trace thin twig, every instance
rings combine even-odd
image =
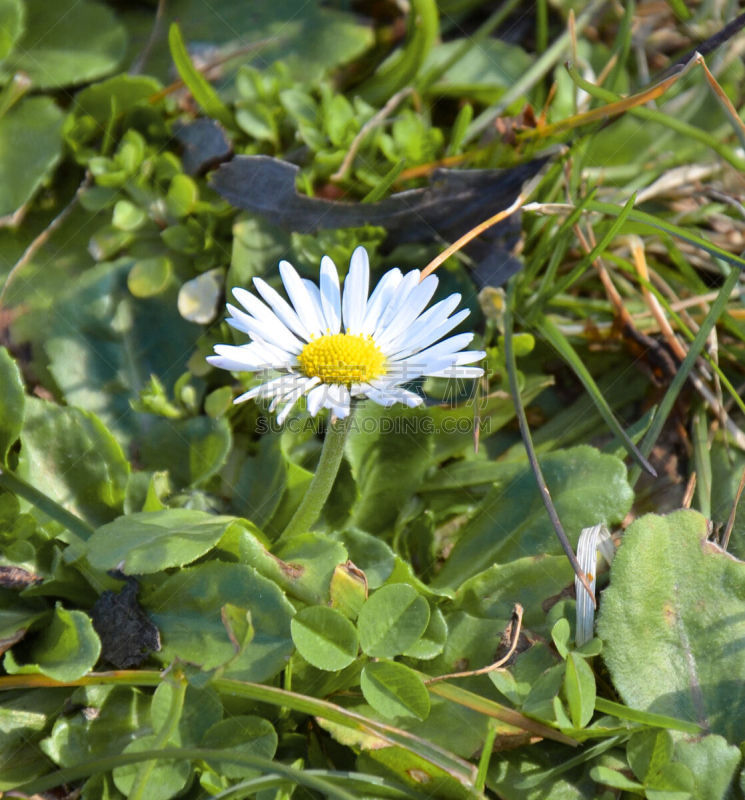
[[[521,400],[517,379],[517,372],[512,340],[513,329],[512,308],[512,298],[508,297],[505,313],[504,323],[505,357],[510,388],[521,435],[528,459],[535,478],[545,508],[558,539],[577,577],[585,588],[593,601],[593,605],[597,607],[596,598],[587,577],[581,567],[561,523],[535,452],[525,411]],[[514,283],[510,283],[510,294],[514,294]]]
[[[22,269],[48,240],[73,211],[81,195],[90,185],[92,178],[91,172],[87,171],[77,190],[69,202],[49,224],[46,228],[37,235],[28,246],[20,258],[10,270],[0,293],[0,308],[2,308],[4,299],[11,282]]]
[[[437,676],[424,680],[424,684],[428,685],[445,680],[483,675],[501,668],[509,661],[515,652],[518,645],[521,632],[524,610],[521,604],[515,603],[510,624],[512,628],[512,639],[508,652],[501,658],[497,661],[485,667],[475,670],[463,671]]]
[[[154,21],[148,39],[137,58],[130,67],[129,72],[130,75],[136,75],[141,72],[150,55],[160,33],[161,25],[165,12],[167,0],[158,0]]]

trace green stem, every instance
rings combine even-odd
[[[334,484],[343,455],[345,442],[350,428],[354,410],[353,405],[347,418],[330,423],[326,433],[320,459],[315,474],[303,499],[279,539],[286,540],[308,531],[318,518]]]

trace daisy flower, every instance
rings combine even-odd
[[[456,292],[424,311],[436,289],[439,279],[432,274],[421,281],[419,269],[404,274],[397,268],[386,271],[369,297],[369,259],[364,247],[355,248],[342,293],[336,266],[327,255],[321,260],[319,285],[301,278],[289,262],[281,260],[279,268],[289,303],[262,279],[254,278],[254,287],[262,299],[242,288],[234,288],[232,293],[244,311],[228,303],[229,325],[251,337],[244,345],[215,345],[215,354],[206,360],[224,370],[279,374],[237,397],[235,403],[255,398],[271,398],[270,411],[278,410],[277,421],[282,424],[299,398],[306,396],[308,412],[314,417],[322,408],[329,408],[337,418],[347,418],[353,397],[366,397],[387,408],[398,401],[414,408],[424,400],[401,385],[422,376],[476,378],[483,374],[481,367],[467,366],[484,358],[484,351],[463,349],[472,341],[473,333],[464,333],[441,339],[470,314],[468,308],[453,314],[462,296]]]

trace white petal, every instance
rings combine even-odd
[[[308,394],[307,401],[307,405],[308,411],[312,417],[315,417],[321,408],[325,407],[325,402],[328,388],[326,384],[321,384],[312,389]]]
[[[322,305],[322,298],[318,286],[309,279],[303,279],[303,284],[308,292],[313,304],[313,312],[316,318],[317,324],[323,334],[327,334],[330,330],[326,320]]]
[[[300,320],[296,313],[281,295],[262,279],[256,276],[253,281],[255,287],[280,320],[291,330],[307,342],[310,337],[310,333]]]
[[[470,313],[470,309],[464,309],[434,326],[422,326],[416,329],[413,327],[408,330],[406,336],[400,340],[406,345],[398,352],[387,356],[391,360],[400,359],[415,353],[429,346],[440,339],[463,321]]]
[[[280,397],[276,397],[272,405],[275,409],[280,404],[285,403],[277,416],[278,423],[282,424],[299,398],[319,382],[319,378],[306,378],[301,379],[298,383],[295,388]]]
[[[413,270],[403,276],[391,300],[381,314],[372,337],[377,341],[380,336],[385,332],[387,326],[391,324],[413,290],[419,284],[420,270]]]
[[[373,333],[382,314],[390,302],[403,277],[401,272],[397,267],[388,271],[383,275],[373,291],[367,304],[363,324],[360,332],[364,335],[369,335]]]
[[[450,379],[474,379],[482,377],[484,373],[483,368],[461,366],[455,365],[451,365],[445,369],[434,371],[426,371],[421,374],[430,377],[440,377]]]
[[[208,362],[214,366],[235,371],[258,371],[273,368],[275,359],[271,357],[267,358],[267,353],[260,347],[256,347],[257,343],[253,342],[248,345],[239,346],[229,345],[215,345],[215,354],[207,357]]]
[[[298,387],[301,383],[305,384],[305,376],[286,373],[285,374],[252,388],[235,399],[233,403],[238,403],[259,397],[264,398],[273,397],[277,397],[281,398],[289,392]]]
[[[473,333],[462,333],[450,337],[405,359],[401,359],[397,364],[412,363],[420,363],[431,360],[435,360],[454,356],[457,352],[470,343],[474,335]]]
[[[331,334],[339,333],[341,324],[341,299],[339,281],[337,268],[331,258],[324,256],[321,261],[320,270],[320,290],[322,306],[327,326]]]
[[[304,346],[284,324],[270,312],[271,316],[261,320],[255,318],[249,314],[247,314],[231,304],[227,304],[227,308],[231,316],[227,323],[237,329],[248,334],[253,338],[260,338],[289,352],[298,353],[302,350]]]
[[[298,345],[303,346],[290,332],[295,329],[288,325],[284,319],[276,314],[264,303],[251,293],[244,289],[237,287],[233,289],[233,294],[254,319],[274,330],[280,329],[287,332]],[[289,320],[297,327],[299,326],[299,321],[288,306],[287,307],[294,318]],[[232,315],[235,307],[228,304],[228,308]],[[260,333],[260,338],[267,339],[267,335]],[[233,315],[236,319],[240,319],[242,312],[237,315]]]
[[[280,273],[287,293],[300,320],[310,335],[324,335],[315,310],[315,304],[303,281],[289,262],[281,261],[279,265]]]
[[[349,415],[351,395],[346,386],[337,384],[326,384],[327,391],[324,406],[331,409],[334,414],[340,418],[344,418]]]
[[[372,389],[368,395],[370,399],[382,406],[389,407],[398,402],[404,403],[411,408],[419,406],[423,403],[423,398],[416,394],[400,387],[389,387],[385,389]]]
[[[342,313],[346,333],[359,334],[364,320],[369,288],[369,260],[366,250],[362,247],[357,247],[351,257],[349,270],[345,279],[342,303]]]
[[[388,345],[396,341],[401,334],[406,339],[405,333],[412,323],[422,312],[433,296],[439,281],[436,275],[430,275],[415,286],[388,327],[375,339],[377,345],[385,352]]]

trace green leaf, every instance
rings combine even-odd
[[[729,797],[732,783],[741,759],[739,747],[729,744],[723,737],[716,735],[709,735],[699,739],[680,740],[675,743],[674,759],[685,764],[693,774],[694,784],[693,796],[698,800],[724,800]]]
[[[25,9],[22,0],[3,0],[0,3],[0,61],[6,58],[13,48],[18,39],[23,32],[24,24]]]
[[[170,394],[178,375],[183,373],[200,331],[197,326],[187,322],[179,315],[176,306],[176,288],[172,287],[151,298],[134,300],[126,285],[127,276],[133,266],[131,258],[87,268],[69,287],[60,287],[60,297],[55,299],[55,313],[38,320],[39,332],[32,331],[33,341],[43,347],[49,359],[49,368],[67,403],[95,412],[120,440],[127,443],[134,437],[149,441],[152,418],[135,412],[132,406],[152,375],[156,375]],[[188,463],[183,462],[186,444],[182,442],[178,469],[188,471]]]
[[[10,109],[0,120],[0,217],[11,214],[28,202],[55,168],[62,154],[62,129],[64,114],[50,97],[30,97],[22,100]]]
[[[224,676],[249,681],[266,681],[285,667],[293,648],[290,632],[290,621],[295,611],[276,584],[260,575],[250,566],[217,562],[208,562],[197,566],[184,568],[165,579],[158,579],[142,593],[141,602],[161,632],[162,650],[154,655],[166,664],[177,657],[199,665],[207,671],[230,662]],[[250,645],[237,656],[221,616],[221,610],[227,602],[250,611],[255,633]]]
[[[233,525],[240,526],[240,522],[231,517],[213,515],[203,511],[187,509],[168,509],[163,511],[140,512],[121,517],[97,529],[87,543],[87,555],[91,565],[102,570],[121,569],[125,574],[134,575],[148,574],[190,563],[211,550]]]
[[[414,588],[407,584],[397,583],[384,586],[374,592],[361,608],[357,622],[361,648],[368,655],[376,657],[394,657],[412,646],[426,630],[430,618],[429,604]]]
[[[643,782],[647,782],[650,777],[661,770],[671,760],[673,753],[673,742],[672,737],[668,731],[656,730],[648,730],[638,732],[632,736],[627,744],[626,752],[629,765],[638,779]]]
[[[199,416],[184,420],[174,420],[156,419],[150,429],[150,435],[142,442],[142,458],[147,468],[155,470],[168,470],[173,479],[182,486],[200,485],[217,473],[226,461],[232,445],[231,427],[225,418],[215,419],[205,416]]]
[[[206,748],[224,749],[227,754],[234,753],[257,756],[269,759],[274,757],[278,743],[278,736],[271,723],[266,719],[252,715],[238,715],[218,722],[206,732],[201,745]],[[246,778],[258,774],[256,770],[243,765],[228,761],[222,762],[210,759],[210,765],[226,777],[232,779]]]
[[[150,98],[163,88],[158,80],[148,76],[121,74],[85,88],[75,95],[75,114],[86,114],[92,117],[101,125],[108,124],[114,111],[120,116],[138,105],[145,105]]]
[[[731,645],[745,634],[745,566],[707,541],[706,519],[694,511],[680,511],[664,517],[649,514],[635,521],[626,532],[611,568],[610,585],[603,594],[597,632],[604,642],[603,656],[619,693],[628,706],[696,722],[736,743],[745,738],[745,718],[731,711],[741,703],[745,688],[735,677],[745,672],[745,651]]]
[[[597,783],[624,791],[628,791],[643,794],[644,790],[643,785],[627,777],[622,773],[614,769],[608,767],[602,766],[593,766],[590,771],[590,775]]]
[[[551,637],[558,652],[562,658],[566,659],[569,651],[569,643],[571,632],[569,623],[566,618],[561,617],[554,625],[551,631]]]
[[[17,473],[20,478],[46,494],[69,511],[81,517],[95,526],[104,524],[121,513],[129,472],[129,465],[119,445],[97,417],[93,414],[69,407],[64,407],[29,396],[26,400],[26,416],[21,436],[21,451]]]
[[[156,760],[148,777],[147,788],[147,794],[148,800],[168,800],[180,793],[185,786],[190,777],[192,769],[189,760]],[[139,762],[118,767],[113,770],[113,778],[117,789],[125,795],[129,794],[141,769],[147,762]],[[154,735],[149,735],[137,739],[129,743],[124,749],[123,753],[133,753],[159,749],[158,737]]]
[[[427,628],[420,638],[404,651],[403,655],[407,657],[422,660],[429,660],[439,655],[444,649],[448,634],[448,627],[443,612],[437,607],[433,607]]]
[[[185,44],[178,24],[172,23],[170,27],[168,39],[172,58],[180,76],[192,94],[197,103],[201,106],[207,115],[217,120],[230,129],[235,126],[231,113],[205,78],[196,68],[192,62]]]
[[[386,717],[393,718],[401,716],[413,717],[423,721],[428,716],[430,709],[429,693],[420,676],[413,670],[399,663],[391,661],[378,661],[365,664],[360,677],[360,687],[367,702],[377,711]]]
[[[468,580],[457,589],[455,600],[457,607],[477,616],[508,618],[515,603],[519,602],[524,608],[523,625],[536,632],[546,629],[546,615],[542,607],[544,601],[559,594],[572,581],[572,570],[565,556],[536,555],[523,557],[503,564],[494,564]],[[499,466],[491,462],[486,462],[488,466]]]
[[[326,671],[338,671],[352,663],[357,657],[359,643],[355,627],[340,611],[324,606],[311,606],[301,610],[292,620],[291,625],[292,638],[301,656],[313,666]]]
[[[173,275],[173,264],[166,256],[156,256],[137,260],[127,275],[127,286],[130,292],[136,297],[143,298],[155,296],[163,292],[168,286]]]
[[[26,21],[24,34],[3,66],[5,72],[21,70],[29,75],[36,89],[48,89],[89,82],[112,72],[121,62],[126,50],[126,32],[111,10],[102,4],[80,0],[59,0],[51,14],[47,0],[25,0]]]
[[[368,403],[357,411],[346,445],[346,451],[359,492],[359,497],[352,510],[353,523],[364,529],[376,533],[390,528],[405,502],[417,488],[429,464],[433,437],[426,433],[427,411],[420,409],[386,409],[374,403]]]
[[[542,553],[558,553],[561,549],[544,507],[532,472],[525,463],[505,462],[503,466],[503,476],[483,501],[479,511],[463,529],[463,533],[440,572],[432,582],[433,587],[457,587],[468,578],[495,563],[505,563],[529,554]],[[582,528],[604,522],[610,526],[621,521],[631,506],[633,494],[627,480],[625,466],[618,458],[602,454],[589,446],[580,446],[541,457],[540,463],[560,519],[574,545]]]
[[[25,402],[23,381],[19,370],[12,358],[4,347],[0,347],[0,385],[2,389],[0,393],[0,465],[6,463],[9,450],[19,437],[22,429]]]
[[[132,739],[151,732],[150,719],[150,696],[135,688],[122,686],[118,687],[91,687],[79,692],[76,698],[85,708],[95,709],[96,713],[85,715],[81,713],[59,716],[50,734],[41,744],[43,750],[54,762],[64,767],[72,766],[92,759],[119,754]]]
[[[101,644],[89,617],[81,611],[64,609],[58,602],[50,623],[36,638],[30,648],[27,661],[24,665],[17,662],[11,650],[6,655],[4,666],[10,674],[40,673],[59,681],[73,681],[81,677],[93,668],[100,654]]]

